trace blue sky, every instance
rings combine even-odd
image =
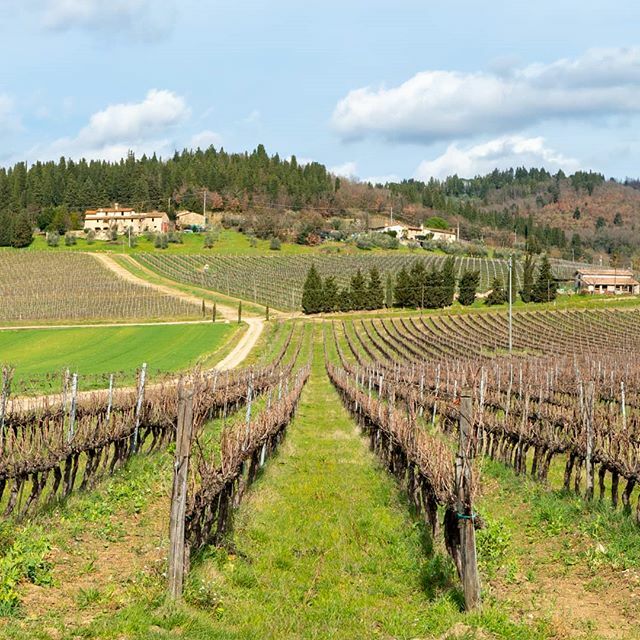
[[[640,3],[614,1],[473,2],[344,0],[340,2],[147,0],[0,0],[0,46],[3,62],[0,74],[0,163],[68,156],[118,158],[129,149],[168,156],[176,149],[212,143],[239,152],[263,143],[270,152],[323,162],[340,174],[369,178],[442,176],[455,172],[467,176],[510,165],[544,165],[553,170],[595,169],[617,178],[640,175],[638,133],[640,118]]]

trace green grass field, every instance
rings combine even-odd
[[[79,374],[81,388],[101,386],[100,375],[115,372],[124,372],[118,376],[118,383],[131,382],[135,377],[135,369],[147,361],[150,373],[157,371],[179,371],[202,359],[205,364],[213,365],[230,346],[230,339],[238,329],[237,324],[211,324],[197,324],[59,329],[17,330],[0,331],[0,362],[14,365],[16,389],[43,391],[48,387],[42,378],[48,374],[55,374],[67,367]],[[82,376],[93,377],[83,383]]]

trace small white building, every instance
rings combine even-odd
[[[629,294],[636,295],[640,294],[640,283],[636,280],[632,271],[624,269],[600,268],[587,268],[577,270],[575,274],[575,286],[576,290],[582,293],[603,294]]]
[[[98,238],[108,238],[110,232],[114,229],[120,234],[127,233],[131,228],[131,232],[137,235],[147,232],[160,233],[166,233],[169,229],[169,218],[165,212],[156,211],[145,213],[138,213],[131,207],[122,207],[115,203],[114,207],[101,208],[85,211],[84,232],[93,231]]]
[[[371,231],[382,233],[391,233],[395,232],[395,236],[401,241],[422,240],[432,240],[440,242],[453,242],[457,240],[457,232],[452,230],[434,229],[425,227],[421,225],[418,227],[397,223],[395,224],[372,228]]]

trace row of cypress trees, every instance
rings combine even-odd
[[[9,212],[0,212],[0,247],[8,247],[21,248],[29,246],[33,240],[33,229],[31,221],[26,213],[22,213],[17,216],[10,215]]]
[[[359,268],[351,278],[348,287],[339,288],[334,276],[322,278],[312,263],[303,287],[302,305],[304,313],[309,314],[323,312],[365,310],[395,307],[412,308],[443,308],[453,303],[457,282],[455,274],[455,263],[453,258],[447,258],[440,269],[433,268],[427,269],[423,260],[416,260],[410,269],[401,268],[394,278],[388,273],[383,287],[381,275],[376,267],[371,268],[367,278]],[[459,285],[459,300],[462,304],[471,305],[475,300],[481,274],[477,271],[469,271],[462,275]]]
[[[532,254],[527,253],[523,262],[523,281],[522,288],[517,292],[524,303],[534,302],[538,303],[554,301],[557,296],[557,281],[552,272],[551,265],[546,254],[542,258],[536,275],[536,262]],[[492,281],[491,290],[485,301],[487,305],[496,305],[508,302],[509,296],[508,291],[505,287],[502,279],[497,277]],[[516,293],[514,288],[511,299],[515,301]]]

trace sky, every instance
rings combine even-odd
[[[0,0],[0,164],[81,157],[117,160],[131,151],[167,157],[184,148],[215,146],[238,153],[264,144],[268,152],[326,164],[335,174],[374,182],[407,178],[468,177],[511,166],[544,166],[550,170],[591,169],[619,179],[640,176],[640,3],[615,0],[468,1],[293,0]]]

